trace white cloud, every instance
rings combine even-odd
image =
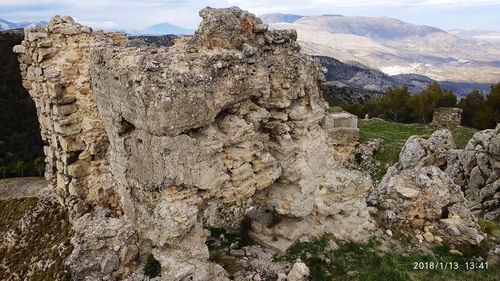
[[[193,28],[200,22],[198,11],[206,6],[219,7],[238,6],[258,15],[272,12],[293,13],[307,15],[334,13],[353,15],[384,16],[400,17],[404,20],[404,11],[410,20],[421,19],[426,24],[433,24],[433,21],[425,22],[427,20],[435,18],[436,23],[440,18],[442,23],[445,17],[453,18],[453,13],[446,14],[447,9],[452,9],[456,7],[466,7],[492,5],[500,5],[500,0],[355,0],[204,0],[65,0],[0,0],[0,18],[17,21],[47,19],[54,14],[70,15],[99,28],[141,28],[160,22],[168,22],[178,25]],[[497,21],[500,11],[492,16],[491,22]],[[439,11],[432,16],[426,12]],[[487,12],[492,13],[490,8],[484,8]],[[413,9],[426,9],[424,10],[414,10],[407,12]]]
[[[117,29],[121,26],[116,23],[111,21],[105,21],[101,22],[99,21],[90,21],[82,20],[78,18],[74,18],[75,21],[84,25],[93,27],[94,28],[109,30],[110,29]]]

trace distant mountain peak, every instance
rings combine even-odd
[[[136,32],[137,34],[146,35],[165,35],[169,34],[182,35],[189,35],[194,33],[194,30],[187,28],[181,27],[167,22],[163,22],[147,27],[147,28],[140,31]]]
[[[438,28],[422,25],[417,25],[405,22],[398,19],[387,17],[373,17],[351,16],[325,15],[318,16],[310,16],[304,17],[296,21],[295,23],[313,26],[316,26],[320,29],[337,34],[351,34],[373,38],[379,38],[392,40],[402,38],[414,36],[425,36],[432,33],[444,33],[446,32]]]
[[[269,14],[265,14],[260,16],[261,20],[265,23],[269,24],[278,23],[293,23],[300,19],[304,17],[305,16],[291,14],[273,13]]]
[[[324,14],[321,16],[336,17],[343,17],[343,15],[337,14]]]
[[[43,21],[29,22],[11,22],[6,20],[0,19],[0,31],[10,30],[11,29],[28,28],[36,26],[40,26],[47,25],[47,22]]]

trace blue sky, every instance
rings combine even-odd
[[[46,20],[55,14],[72,16],[78,21],[91,26],[103,28],[134,28],[139,29],[160,22],[167,22],[186,27],[195,28],[200,21],[198,11],[206,6],[217,7],[226,7],[236,5],[257,15],[276,12],[306,15],[331,14],[341,14],[351,16],[385,16],[397,18],[412,23],[430,25],[445,29],[483,29],[500,31],[500,0],[404,0],[400,1],[390,0],[287,0],[210,0],[206,1],[194,0],[0,0],[0,18],[12,21],[25,21]]]

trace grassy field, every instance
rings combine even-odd
[[[345,281],[349,280],[378,281],[404,281],[408,280],[423,281],[446,281],[450,280],[461,281],[497,281],[500,274],[500,269],[485,265],[478,262],[484,257],[475,253],[464,252],[463,256],[450,254],[450,248],[446,245],[436,246],[429,254],[415,253],[400,254],[379,250],[380,243],[375,240],[365,243],[359,243],[350,241],[338,242],[337,249],[330,249],[329,237],[325,236],[307,243],[295,243],[285,254],[276,256],[275,259],[279,261],[293,261],[300,259],[310,268],[310,281]],[[470,269],[470,262],[474,262],[480,268]]]
[[[363,167],[362,169],[368,172],[374,181],[377,182],[383,177],[388,167],[392,165],[398,161],[400,151],[407,139],[413,135],[430,135],[441,127],[431,124],[406,124],[389,122],[378,119],[374,119],[366,121],[362,119],[359,124],[360,134],[360,143],[373,138],[379,138],[384,140],[383,148],[374,154],[374,159],[377,164],[372,167]],[[468,127],[456,127],[450,129],[454,137],[457,148],[464,148],[465,146],[476,130]]]

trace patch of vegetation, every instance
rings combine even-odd
[[[246,231],[230,232],[225,229],[221,228],[207,228],[210,232],[210,237],[207,239],[206,244],[208,247],[209,251],[214,251],[222,249],[229,248],[232,244],[236,245],[237,249],[254,244],[253,240],[247,235]],[[222,236],[225,238],[221,239],[221,237]]]
[[[41,199],[31,198],[25,198],[21,199],[0,201],[0,217],[1,225],[0,236],[7,231],[13,231],[17,243],[11,247],[0,247],[0,280],[22,280],[30,273],[31,275],[29,279],[33,281],[52,280],[67,280],[69,277],[64,267],[64,260],[72,252],[72,247],[70,243],[71,227],[65,210],[55,202],[40,202]],[[33,216],[24,221],[28,223],[21,228],[16,224],[25,216]],[[34,213],[34,209],[40,208],[43,203],[43,209]],[[2,265],[8,269],[3,271]]]
[[[492,85],[490,92],[485,97],[477,90],[471,92],[457,103],[457,99],[451,90],[442,89],[437,82],[428,86],[428,88],[416,94],[411,95],[407,87],[391,88],[381,97],[375,97],[362,104],[358,103],[352,103],[342,104],[334,100],[328,100],[331,105],[340,105],[347,111],[356,115],[362,119],[366,114],[372,117],[376,117],[395,122],[408,123],[429,123],[432,119],[433,111],[438,107],[457,107],[463,110],[462,125],[482,130],[489,128],[494,128],[500,121],[500,83]]]
[[[228,272],[232,274],[241,270],[242,266],[239,262],[237,257],[232,256],[230,253],[232,249],[240,249],[246,246],[254,245],[254,241],[247,235],[251,227],[251,222],[249,218],[245,216],[242,220],[239,229],[232,231],[228,231],[222,228],[208,228],[210,235],[207,240],[206,244],[209,250],[210,254],[209,260],[220,265]]]
[[[28,198],[21,200],[0,200],[0,222],[1,220],[0,229],[0,237],[7,231],[13,227],[24,215],[26,210],[29,210],[35,207],[37,203],[37,198]]]
[[[147,277],[152,278],[159,276],[161,272],[161,265],[158,260],[157,261],[151,253],[150,255],[149,255],[144,267],[144,273]]]
[[[441,127],[433,124],[421,124],[417,123],[411,124],[407,124],[390,122],[379,119],[373,119],[369,120],[363,120],[359,123],[360,135],[360,142],[364,142],[373,138],[379,138],[384,140],[384,143],[380,150],[374,154],[374,158],[376,165],[369,167],[361,167],[368,172],[374,181],[379,182],[387,171],[387,168],[397,162],[399,158],[399,154],[407,139],[412,135],[429,136]],[[475,129],[464,127],[454,127],[450,129],[453,135],[457,148],[464,148],[467,143],[476,131]]]
[[[480,220],[479,223],[480,227],[482,232],[486,233],[491,236],[490,237],[500,241],[500,223],[494,221],[484,220]]]
[[[383,281],[390,280],[398,281],[409,280],[427,281],[432,280],[457,280],[461,281],[496,280],[500,273],[500,268],[468,270],[465,264],[472,261],[478,263],[477,256],[469,255],[459,256],[450,254],[450,248],[446,245],[434,248],[431,254],[411,253],[400,255],[396,253],[383,251],[378,248],[379,243],[373,239],[366,243],[361,243],[350,241],[340,241],[336,250],[330,247],[330,237],[324,236],[310,242],[296,242],[284,255],[276,256],[275,260],[292,262],[298,259],[302,260],[310,268],[310,277],[312,281],[343,280]],[[416,264],[441,264],[443,268],[433,269],[414,269]],[[457,269],[449,268],[456,263]],[[449,264],[447,268],[444,268],[445,264]]]

